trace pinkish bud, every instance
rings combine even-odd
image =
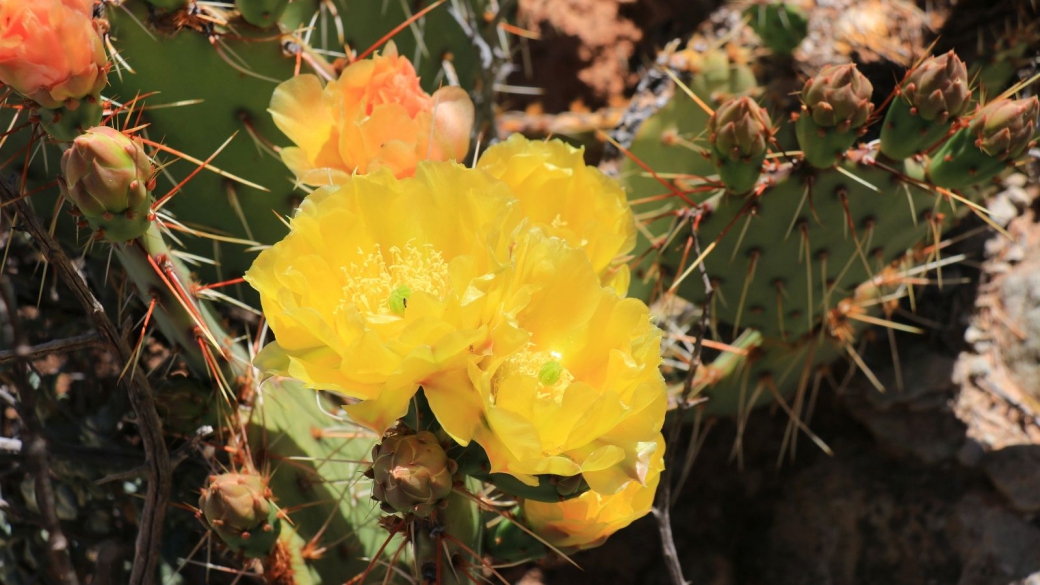
[[[98,228],[102,227],[117,241],[131,239],[140,234],[135,233],[144,223],[138,220],[123,226],[120,218],[140,219],[146,217],[150,208],[151,200],[147,187],[154,169],[139,140],[127,137],[116,129],[108,127],[94,127],[75,138],[70,148],[63,154],[61,164],[64,178],[62,190],[67,199],[81,211],[84,217]]]

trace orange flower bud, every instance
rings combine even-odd
[[[9,1],[0,3],[0,80],[22,95],[49,109],[64,107],[75,109],[83,98],[97,94],[107,83],[107,60],[102,40],[92,20],[93,0],[34,0],[30,1]]]
[[[423,92],[413,65],[399,54],[391,41],[381,55],[353,63],[344,70],[338,79],[323,86],[315,75],[299,75],[279,85],[272,97],[270,110],[276,124],[297,146],[282,149],[282,159],[302,183],[317,186],[342,183],[354,173],[370,173],[388,167],[397,178],[412,176],[419,161],[461,160],[468,151],[474,116],[473,104],[464,90],[456,87],[443,87],[431,95]]]

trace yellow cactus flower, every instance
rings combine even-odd
[[[597,169],[586,165],[583,157],[584,149],[571,146],[559,140],[534,141],[514,133],[508,140],[491,147],[480,156],[477,166],[510,185],[520,202],[525,215],[545,228],[550,235],[562,238],[572,246],[584,250],[604,285],[613,287],[621,296],[627,293],[629,278],[628,266],[619,258],[633,250],[636,240],[636,224],[625,194],[620,186]]]
[[[508,473],[533,486],[537,483],[536,475],[584,476],[592,489],[603,494],[613,493],[638,476],[647,455],[639,446],[654,439],[663,425],[666,408],[666,385],[659,371],[661,331],[651,324],[648,307],[638,299],[625,299],[601,285],[585,253],[532,228],[514,248],[514,264],[501,297],[508,299],[523,297],[522,308],[513,320],[512,339],[494,338],[492,354],[470,362],[467,374],[451,373],[431,378],[424,386],[427,390],[464,386],[468,380],[479,394],[427,393],[432,408],[445,431],[463,445],[475,440],[488,454],[492,472]]]
[[[407,412],[408,402],[424,380],[442,371],[466,370],[469,356],[487,354],[490,327],[509,313],[508,303],[502,300],[497,282],[509,265],[511,244],[522,219],[509,188],[485,174],[453,163],[420,163],[414,177],[398,181],[388,169],[354,178],[343,185],[319,189],[305,199],[292,220],[290,235],[260,254],[244,278],[260,293],[262,307],[277,340],[265,346],[254,362],[264,372],[297,378],[310,388],[336,391],[362,401],[347,408],[357,421],[381,433]]]
[[[282,160],[302,183],[317,186],[343,183],[354,173],[365,174],[387,167],[397,178],[412,176],[419,161],[461,160],[468,151],[474,116],[473,104],[465,91],[457,87],[442,87],[431,96],[424,92],[412,64],[398,54],[394,42],[389,42],[382,54],[353,63],[345,68],[338,79],[325,85],[313,74],[298,75],[275,88],[269,109],[276,125],[297,145],[281,149]]]
[[[523,514],[530,529],[554,546],[566,552],[600,546],[614,533],[647,514],[651,508],[664,464],[664,454],[665,446],[663,437],[659,435],[655,440],[644,445],[645,450],[652,452],[642,480],[629,482],[621,491],[610,496],[589,491],[576,498],[557,503],[549,503],[526,500],[523,505]]]

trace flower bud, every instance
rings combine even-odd
[[[243,473],[227,473],[210,477],[208,486],[203,489],[199,502],[199,507],[205,520],[223,541],[234,550],[256,557],[265,555],[277,540],[279,519],[275,508],[270,501],[270,492],[258,475]]]
[[[1040,113],[1040,102],[1036,96],[1017,100],[1003,99],[992,102],[977,112],[970,122],[968,130],[975,138],[975,146],[987,154],[1000,160],[1015,159],[1022,155],[1030,145],[1036,133],[1038,113]]]
[[[742,97],[725,103],[719,107],[709,120],[710,139],[718,154],[733,160],[750,159],[765,155],[772,134],[771,121],[767,112],[749,97]]]
[[[274,91],[269,109],[276,125],[295,145],[281,149],[281,158],[301,183],[317,186],[345,183],[353,174],[369,174],[386,167],[398,178],[413,176],[420,161],[462,160],[468,152],[474,119],[474,106],[467,93],[459,87],[442,87],[430,96],[421,87],[415,69],[407,59],[400,56],[392,40],[379,55],[350,63],[338,78],[323,85],[315,75],[298,75],[279,85]]]
[[[806,161],[814,167],[828,168],[834,165],[844,152],[853,145],[859,133],[873,112],[874,107],[870,100],[873,89],[871,83],[856,68],[854,64],[826,66],[814,77],[808,80],[802,92],[803,110],[797,121],[796,133]]]
[[[967,70],[963,62],[951,51],[941,56],[928,58],[910,73],[901,89],[901,94],[894,99],[889,108],[881,131],[881,150],[887,157],[898,160],[927,150],[946,135],[953,119],[962,114],[968,105],[970,97],[968,86]]]
[[[1035,97],[1014,100],[999,99],[978,110],[967,126],[956,133],[936,151],[929,164],[928,177],[936,185],[949,188],[963,188],[989,180],[1005,169],[1009,163],[1021,156],[1034,142],[1040,110],[1040,101]]]
[[[60,184],[65,197],[81,211],[84,217],[95,229],[102,230],[111,241],[124,241],[135,238],[146,230],[151,201],[149,190],[153,167],[139,140],[130,138],[111,127],[94,127],[76,138],[71,146],[63,155],[61,164],[65,180]]]
[[[427,431],[415,433],[391,430],[373,450],[373,464],[368,474],[375,482],[373,498],[381,502],[383,509],[389,513],[397,512],[414,514],[421,517],[428,517],[434,510],[452,491],[454,474],[457,468],[456,462],[448,458],[435,435]]]
[[[872,85],[866,77],[856,69],[854,64],[826,66],[815,76],[807,81],[802,93],[803,102],[808,109],[812,119],[818,125],[825,128],[835,127],[842,132],[861,127],[873,112],[874,107],[870,100],[873,89]]]
[[[92,0],[34,0],[30,1],[7,1],[0,3],[0,80],[20,94],[49,109],[67,108],[74,111],[85,97],[97,95],[107,82],[107,61],[102,40],[92,20]]]
[[[922,118],[929,121],[935,120],[941,123],[962,114],[968,105],[970,94],[968,87],[968,78],[966,65],[951,51],[938,57],[930,57],[920,64],[908,77],[903,89],[903,96]]]
[[[767,112],[749,97],[742,97],[723,103],[710,118],[708,126],[710,134],[709,139],[713,147],[715,162],[723,181],[731,191],[738,193],[746,192],[753,187],[760,173],[761,165],[773,136],[771,121]]]

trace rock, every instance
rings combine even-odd
[[[1030,513],[1040,511],[1040,445],[1013,445],[986,454],[983,459],[983,469],[995,486],[1008,500],[1016,510]]]

